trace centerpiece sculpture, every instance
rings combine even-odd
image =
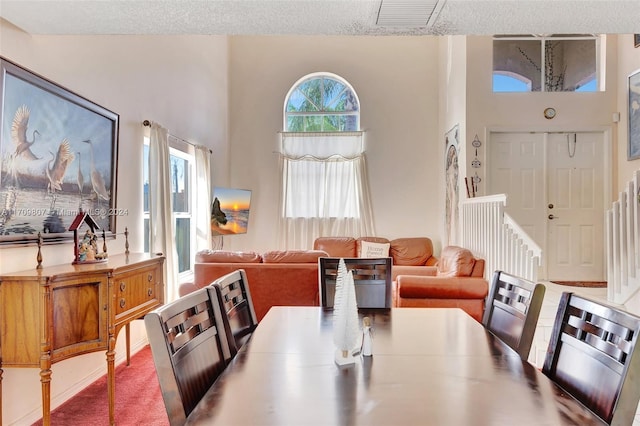
[[[336,346],[335,361],[339,366],[353,364],[357,361],[352,352],[358,347],[362,336],[359,325],[355,286],[352,273],[347,270],[344,260],[340,259],[338,266],[338,273],[336,281],[334,304],[334,320],[333,324],[334,342]]]

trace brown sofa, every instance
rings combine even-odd
[[[335,257],[352,258],[363,257],[361,251],[363,241],[381,244],[389,244],[388,256],[392,258],[392,280],[395,281],[398,275],[434,275],[436,271],[437,258],[433,256],[433,248],[432,241],[426,237],[401,238],[390,240],[380,237],[362,237],[357,239],[349,237],[321,237],[314,240],[314,250],[320,250],[328,253],[329,257]]]
[[[431,276],[404,275],[404,274],[397,275],[395,288],[394,307],[457,307],[462,309],[478,321],[482,321],[486,297],[488,293],[488,282],[483,277],[485,264],[484,260],[475,258],[469,250],[455,246],[448,246],[442,249],[437,267],[430,270]]]
[[[315,241],[313,250],[270,251],[265,253],[203,250],[196,254],[194,273],[194,282],[181,284],[179,290],[181,296],[208,285],[216,279],[237,269],[245,269],[257,317],[259,321],[272,306],[319,306],[318,257],[360,257],[361,241],[389,244],[389,255],[393,261],[392,272],[394,280],[398,273],[418,275],[435,273],[437,259],[433,255],[433,247],[430,238],[401,238],[392,240],[376,237],[365,237],[357,239],[348,237],[322,237]]]
[[[365,237],[357,239],[348,237],[322,237],[315,241],[313,250],[268,251],[264,253],[202,250],[196,254],[194,276],[194,282],[181,284],[179,290],[181,296],[208,285],[218,278],[238,269],[245,269],[257,318],[261,320],[272,306],[319,306],[318,261],[319,257],[361,257],[363,241],[389,245],[389,255],[392,259],[393,307],[459,307],[481,322],[484,306],[484,300],[488,291],[488,284],[484,277],[484,260],[475,258],[467,249],[450,246],[443,249],[439,260],[433,256],[433,249],[431,239],[423,237],[389,240],[377,237]]]
[[[326,252],[311,250],[270,251],[261,255],[254,252],[239,252],[216,250],[203,250],[196,254],[194,270],[194,282],[180,285],[179,292],[181,296],[208,285],[218,278],[238,269],[244,269],[246,273],[257,319],[261,320],[272,306],[319,306],[318,269],[318,258],[327,256]]]

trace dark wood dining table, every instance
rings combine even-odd
[[[603,425],[602,421],[552,382],[533,365],[520,359],[519,355],[460,309],[436,308],[401,308],[359,312],[371,319],[373,332],[373,357],[358,357],[356,364],[340,367],[334,362],[333,311],[318,307],[273,307],[262,320],[248,343],[242,349],[188,417],[188,425],[399,425],[581,425]]]

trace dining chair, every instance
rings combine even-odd
[[[224,319],[218,294],[213,287],[208,286],[191,293],[159,308],[145,316],[144,321],[163,398],[169,421],[172,426],[184,424],[189,414],[225,368],[230,357],[230,351],[224,327]]]
[[[237,352],[250,338],[258,323],[252,300],[246,273],[243,269],[238,269],[215,280],[211,285],[219,288],[223,312],[225,312],[228,320],[225,323],[225,329],[231,350],[232,358]]]
[[[546,287],[542,284],[533,282],[507,273],[503,271],[495,271],[487,300],[482,323],[490,332],[498,337],[517,352],[524,361],[528,359],[545,293]]]
[[[343,258],[347,269],[352,272],[356,293],[356,300],[358,308],[391,308],[392,302],[391,274],[392,260],[389,256],[384,258]],[[340,258],[323,257],[318,259],[319,265],[319,283],[321,299],[321,306],[327,308],[333,308],[336,282]]]
[[[565,291],[561,296],[542,372],[593,412],[609,425],[632,425],[640,399],[640,358],[636,352],[637,341],[640,330],[640,317],[604,304]]]

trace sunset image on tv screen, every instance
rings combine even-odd
[[[213,199],[211,209],[211,230],[212,236],[235,234],[242,234],[247,232],[250,208],[251,190],[215,187],[213,193]]]

